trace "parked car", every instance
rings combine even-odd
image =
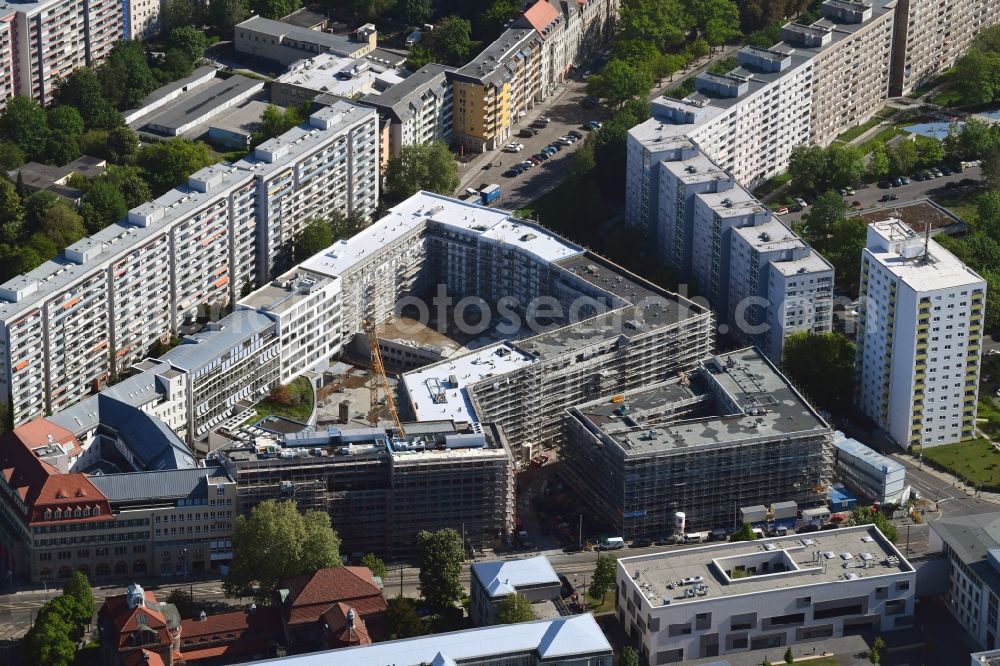
[[[531,168],[535,165],[533,163],[527,160],[526,160],[519,164],[522,167],[526,170]]]
[[[583,135],[579,132],[575,130],[572,130],[567,133],[567,136],[574,138],[578,140],[582,139]]]
[[[840,188],[839,187],[838,192],[841,196],[846,196],[847,194],[847,189],[845,188]]]
[[[539,129],[543,129],[547,127],[548,123],[543,122],[539,120],[535,120],[537,121],[532,122],[530,126],[530,127]]]
[[[536,166],[540,164],[542,160],[535,156],[530,156],[527,161],[530,161],[533,165],[537,165]]]
[[[796,533],[799,534],[810,533],[819,531],[821,529],[817,524],[810,523],[796,529]]]
[[[899,178],[899,179],[902,185],[907,185],[911,182],[910,181],[908,177],[903,176]]]
[[[531,138],[538,134],[539,130],[534,128],[528,127],[520,130],[519,136],[525,138]]]
[[[524,149],[524,145],[516,142],[511,142],[513,143],[508,144],[504,147],[504,151],[507,152],[515,153],[519,152]]]
[[[960,185],[965,186],[975,186],[979,185],[979,181],[975,179],[969,178],[964,178],[960,181]]]
[[[590,120],[586,125],[587,129],[594,130],[601,129],[603,125],[602,123],[596,120]]]
[[[855,190],[851,187],[847,187],[846,189],[846,193],[848,196],[852,196],[856,194]]]
[[[924,176],[920,173],[916,173],[912,176],[912,180],[919,182],[925,180]]]
[[[948,166],[944,166],[940,168],[940,169],[942,176],[946,176],[950,175],[955,172],[949,167]]]
[[[804,208],[808,206],[808,202],[804,199],[800,197],[794,200],[796,204],[797,205],[801,208]]]
[[[515,177],[521,173],[521,171],[515,168],[511,168],[506,170],[502,175],[509,178]]]
[[[581,105],[585,108],[592,108],[597,107],[599,103],[598,99],[592,96],[587,96],[581,101]]]
[[[930,170],[936,177],[941,177],[944,175],[940,168],[935,167]]]
[[[551,122],[551,118],[547,116],[540,116],[537,120],[539,121],[547,124]]]
[[[563,146],[563,145],[557,142],[552,142],[554,143],[549,144],[549,147],[555,149],[557,152],[562,150]]]
[[[785,215],[789,213],[789,211],[788,207],[781,207],[774,211],[774,214],[781,216],[781,215]]]
[[[860,208],[862,207],[862,203],[860,201],[856,200],[852,202],[851,206],[854,208]]]
[[[892,177],[889,182],[892,187],[898,187],[902,185],[901,179],[898,177]]]
[[[573,141],[570,139],[566,137],[559,137],[558,142],[564,146],[568,146],[572,145]]]
[[[544,152],[540,152],[532,156],[542,161],[549,159],[549,154]]]

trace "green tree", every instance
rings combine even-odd
[[[71,636],[76,631],[70,619],[65,616],[59,604],[54,599],[42,606],[31,629],[25,637],[24,648],[25,663],[36,664],[45,664],[49,666],[69,666],[75,658],[76,646]]]
[[[125,217],[128,211],[128,206],[122,193],[107,179],[99,178],[92,182],[91,187],[82,198],[80,212],[88,232],[92,234]]]
[[[821,244],[828,237],[834,224],[838,221],[845,219],[846,214],[849,209],[848,205],[838,193],[831,190],[826,192],[819,196],[812,206],[808,214],[807,238]]]
[[[749,541],[756,540],[757,536],[752,527],[749,523],[743,523],[739,529],[731,535],[729,540],[732,542]]]
[[[658,86],[662,84],[663,79],[669,78],[676,72],[685,66],[686,61],[683,55],[675,54],[659,54],[651,62],[650,66],[651,72],[656,79]]]
[[[202,5],[196,0],[167,0],[163,6],[162,19],[166,29],[170,30],[176,27],[193,26],[199,26],[203,24]],[[266,18],[279,18],[285,14],[277,16],[269,16]]]
[[[689,30],[695,27],[694,20],[688,11],[686,5],[678,0],[633,0],[622,4],[618,25],[618,38],[646,41],[656,45],[662,52],[680,47],[685,41]]]
[[[731,0],[702,0],[690,4],[690,10],[697,28],[706,41],[713,46],[721,45],[730,40],[740,36],[740,20],[738,6]]]
[[[82,217],[75,211],[66,205],[59,203],[46,209],[40,214],[38,226],[40,232],[50,239],[59,251],[83,238],[86,234],[86,228]]]
[[[148,63],[143,44],[133,40],[122,40],[115,43],[107,57],[97,71],[104,98],[117,109],[126,109],[138,107],[143,99],[159,85]]]
[[[818,146],[810,144],[802,144],[793,148],[790,154],[788,171],[792,174],[792,187],[799,192],[806,193],[815,191],[825,184],[827,163],[826,155],[823,149]]]
[[[198,616],[199,610],[195,603],[194,598],[188,590],[182,588],[178,588],[171,591],[166,598],[166,602],[175,606],[179,614],[182,619],[194,619]]]
[[[63,590],[63,595],[73,599],[76,605],[75,610],[76,614],[71,620],[78,625],[89,625],[95,612],[95,602],[91,586],[85,574],[77,570],[65,584]]]
[[[293,248],[294,260],[299,262],[320,252],[331,246],[334,242],[332,228],[326,220],[316,219],[309,223],[297,236],[294,241]]]
[[[7,171],[11,171],[23,165],[26,161],[24,153],[19,146],[14,143],[7,141],[0,141],[0,170]]]
[[[202,168],[211,165],[214,161],[206,144],[175,137],[165,142],[145,144],[136,154],[136,162],[142,169],[154,195],[161,194],[172,188],[185,182],[188,176]]]
[[[416,600],[399,596],[388,600],[387,604],[388,608],[387,619],[390,640],[409,638],[423,635],[427,632],[424,623],[418,614]]]
[[[616,559],[610,556],[599,556],[597,560],[590,588],[590,593],[594,598],[598,597],[605,598],[607,593],[615,587],[616,577]]]
[[[434,31],[425,35],[424,39],[429,42],[427,46],[437,57],[441,61],[452,66],[462,66],[467,62],[473,46],[471,38],[471,23],[467,20],[458,16],[448,16],[439,21]]]
[[[112,165],[97,179],[107,181],[120,191],[125,201],[127,208],[131,209],[153,198],[151,190],[139,168],[132,166]]]
[[[870,176],[877,181],[888,177],[890,167],[889,158],[883,143],[876,143],[869,156],[869,164],[868,168]]]
[[[396,6],[396,10],[400,19],[406,23],[419,25],[424,23],[430,19],[433,13],[433,6],[431,0],[399,0]]]
[[[250,17],[250,0],[212,0],[208,7],[208,13],[209,23],[221,33],[225,35],[230,35],[235,26]]]
[[[619,107],[629,100],[643,98],[648,94],[653,85],[654,78],[651,68],[644,63],[633,64],[619,59],[611,59],[600,74],[592,75],[587,82],[587,92],[592,96],[606,100],[614,107]]]
[[[881,664],[881,651],[872,646],[869,652],[869,661],[873,664]]]
[[[955,88],[961,96],[962,103],[968,105],[983,104],[995,101],[1000,95],[1000,54],[972,49],[957,62],[952,80]]]
[[[894,523],[875,507],[859,507],[853,509],[847,519],[847,524],[852,526],[861,525],[867,525],[871,524],[876,526],[888,540],[895,543],[898,538],[898,532]]]
[[[817,247],[834,267],[837,286],[853,296],[858,295],[862,252],[866,245],[867,221],[861,217],[837,219],[832,223],[828,240]]]
[[[308,110],[309,102],[302,106],[290,106],[283,109],[274,105],[268,105],[262,114],[260,127],[254,132],[251,138],[251,145],[255,146],[267,140],[280,135],[305,121],[308,116]]]
[[[497,624],[512,624],[530,621],[536,619],[531,603],[524,595],[514,592],[504,597],[498,605],[497,610]]]
[[[977,206],[979,221],[976,226],[977,230],[985,232],[994,238],[1000,238],[1000,191],[994,190],[990,190],[983,193],[978,197]]]
[[[43,260],[34,249],[24,245],[13,246],[4,244],[0,246],[0,277],[5,281],[18,275],[29,272],[41,264]]]
[[[140,142],[137,133],[127,126],[123,125],[114,128],[108,132],[106,140],[108,159],[116,164],[123,164],[128,162],[132,159],[139,148]]]
[[[234,556],[231,569],[223,584],[224,593],[231,597],[253,597],[259,605],[269,603],[271,592],[281,579],[329,567],[342,566],[338,538],[330,526],[328,514],[314,511],[301,514],[293,501],[266,500],[254,507],[249,516],[242,515],[236,518],[232,540]]]
[[[427,143],[404,146],[399,157],[390,158],[386,174],[386,193],[391,200],[400,201],[421,190],[448,195],[453,194],[460,184],[455,161],[446,144],[440,141],[433,141]]]
[[[84,130],[84,121],[80,114],[75,108],[68,106],[55,106],[47,110],[47,122],[50,132],[45,153],[47,161],[56,165],[64,165],[78,158],[81,154],[81,143]]]
[[[38,102],[28,97],[18,95],[7,100],[6,106],[0,115],[0,137],[16,145],[28,160],[37,160],[43,157],[49,135],[46,112]]]
[[[620,658],[619,666],[639,666],[639,657],[635,650],[630,646],[625,646],[622,651]]]
[[[839,188],[857,185],[863,177],[866,170],[866,165],[863,151],[858,147],[834,144],[826,149],[827,168],[826,173],[827,186]]]
[[[996,127],[985,121],[973,117],[966,120],[959,130],[953,125],[944,141],[945,153],[950,160],[972,160],[985,158],[1000,147],[1000,127]]]
[[[612,200],[619,201],[624,200],[627,149],[626,139],[630,128],[650,117],[650,105],[644,100],[632,100],[619,109],[600,129],[592,134],[595,162],[602,177],[599,182],[605,196]]]
[[[841,413],[850,406],[853,397],[855,350],[854,344],[840,333],[822,333],[800,332],[786,338],[782,362],[784,372],[806,396],[814,404],[835,413]]]
[[[203,57],[205,51],[208,46],[208,39],[203,32],[189,25],[173,27],[169,32],[167,43],[170,47],[177,48],[183,53],[190,63],[195,63]]]
[[[480,39],[491,43],[502,33],[513,17],[517,16],[520,10],[520,3],[516,0],[494,0],[480,16],[473,26],[473,33]]]
[[[373,553],[367,553],[362,559],[362,565],[368,568],[374,576],[380,577],[384,582],[388,576],[388,572],[384,561]]]
[[[567,182],[574,182],[579,183],[584,181],[593,171],[596,166],[593,147],[591,141],[586,141],[571,157],[570,164],[567,170],[567,174],[566,178]]]
[[[911,141],[903,140],[894,145],[888,150],[890,165],[890,173],[897,175],[906,175],[912,172],[916,164],[917,158],[917,152],[915,144]]]
[[[86,66],[73,71],[68,77],[57,81],[54,98],[55,104],[74,107],[81,115],[87,129],[109,129],[123,125],[123,118],[103,96],[101,84],[94,70]]]
[[[24,212],[24,221],[29,229],[38,229],[42,215],[50,208],[58,204],[62,201],[57,195],[50,191],[46,190],[39,190],[30,195],[22,201]]]
[[[7,243],[14,243],[21,236],[25,216],[25,212],[20,199],[13,184],[5,178],[0,178],[0,242]]]
[[[943,161],[945,157],[944,147],[940,141],[934,138],[917,135],[914,140],[916,153],[916,167],[922,169],[928,168],[936,165]]]
[[[436,59],[434,54],[423,44],[417,43],[409,49],[409,54],[405,64],[405,68],[415,72]]]
[[[790,664],[794,663],[794,657],[791,648],[792,647],[788,647],[784,655],[784,660],[786,664]]]
[[[462,596],[463,592],[460,577],[465,556],[464,545],[460,534],[455,529],[445,528],[435,532],[421,531],[417,534],[416,545],[421,594],[431,608],[439,612],[452,608]]]
[[[696,60],[710,54],[711,49],[707,41],[703,39],[696,39],[685,47],[685,50],[691,60]]]

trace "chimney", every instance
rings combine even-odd
[[[350,630],[355,630],[355,612],[353,608],[349,608],[346,618],[348,622]]]

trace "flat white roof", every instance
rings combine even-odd
[[[390,210],[388,214],[349,239],[342,240],[300,264],[300,268],[338,277],[394,241],[428,222],[432,222],[473,233],[515,247],[544,261],[552,262],[582,253],[582,249],[548,233],[540,227],[513,219],[510,212],[485,207],[427,192],[419,192]]]
[[[499,560],[472,564],[472,572],[481,583],[490,597],[501,597],[516,592],[518,588],[528,586],[550,584],[559,585],[560,581],[549,561],[544,555],[534,557],[509,561]]]
[[[498,343],[440,363],[415,370],[403,375],[402,379],[413,408],[416,420],[436,420],[449,419],[457,421],[478,421],[466,388],[494,376],[501,375],[540,362],[535,358],[505,343]],[[506,377],[498,381],[509,381]]]
[[[927,254],[923,251],[925,239],[896,218],[870,224],[866,251],[870,257],[918,293],[966,286],[985,285],[984,279],[956,257],[932,239],[927,241]]]

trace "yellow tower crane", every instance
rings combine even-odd
[[[389,384],[379,348],[378,339],[375,326],[367,320],[365,326],[370,345],[371,359],[371,370],[372,384],[370,388],[370,420],[373,426],[377,426],[379,405],[378,398],[378,383],[380,383],[385,396],[386,403],[390,410],[398,436],[404,437],[405,433],[397,410],[392,390]]]

